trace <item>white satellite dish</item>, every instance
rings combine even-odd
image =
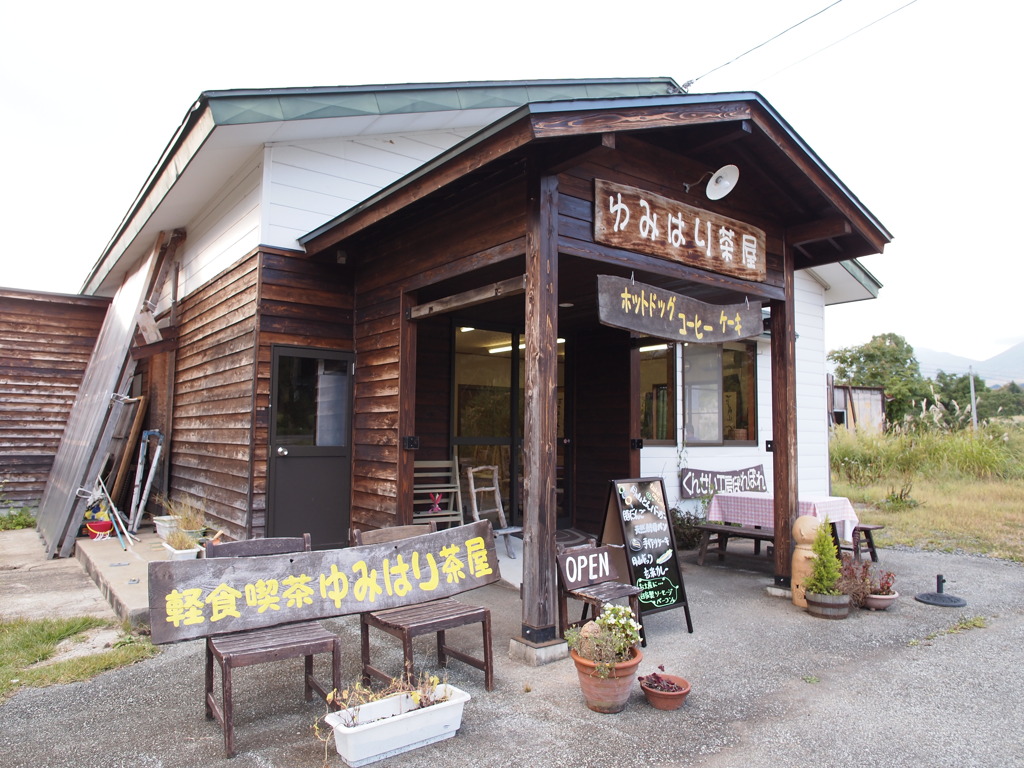
[[[706,190],[706,195],[709,200],[718,200],[730,193],[737,183],[739,176],[739,170],[736,165],[730,164],[724,166],[713,173],[711,179],[708,183]]]

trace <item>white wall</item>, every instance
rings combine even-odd
[[[800,495],[821,495],[829,492],[827,398],[824,335],[824,295],[820,284],[798,271],[795,282],[796,376],[798,480]],[[753,446],[689,447],[657,446],[645,447],[641,453],[641,476],[646,477],[663,476],[670,507],[679,500],[679,469],[684,466],[715,471],[734,470],[762,464],[770,491],[773,483],[773,454],[766,451],[766,441],[773,439],[770,342],[758,340],[756,363],[758,418],[757,444]],[[682,446],[682,386],[676,386],[680,400],[677,404],[678,445]],[[681,354],[677,350],[677,383],[682,383]],[[683,506],[695,506],[694,501]]]
[[[263,220],[262,243],[283,248],[298,248],[297,238],[313,230],[409,173],[473,133],[477,129],[458,129],[399,135],[364,136],[295,143],[268,145],[266,155],[269,172],[266,190],[266,214]]]
[[[479,126],[396,135],[347,137],[296,143],[269,144],[257,150],[243,168],[221,189],[214,194],[199,216],[187,224],[187,240],[181,254],[178,290],[179,298],[187,295],[261,245],[301,251],[297,238],[320,226],[404,176],[480,129]],[[169,300],[169,290],[162,298],[158,310],[165,309]]]

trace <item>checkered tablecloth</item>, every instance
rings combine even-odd
[[[708,509],[708,520],[713,521],[774,528],[774,498],[768,493],[744,493],[714,494]],[[854,526],[860,521],[850,501],[844,497],[822,496],[801,497],[798,502],[798,514],[826,518],[831,522],[836,524],[841,538],[846,541],[850,540]]]

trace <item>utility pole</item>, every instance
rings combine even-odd
[[[977,410],[974,379],[972,366],[969,366],[969,376],[971,400],[971,409],[972,427],[973,431],[977,432]]]

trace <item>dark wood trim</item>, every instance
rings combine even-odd
[[[809,222],[789,228],[786,233],[786,241],[794,247],[830,239],[852,233],[852,227],[848,221],[839,217],[832,217]]]
[[[718,103],[677,106],[665,106],[646,108],[632,108],[626,113],[616,110],[580,113],[576,112],[551,115],[538,115],[531,119],[534,138],[562,137],[570,135],[677,127],[689,125],[747,120],[752,117],[750,105],[744,102],[723,102]]]
[[[524,293],[526,289],[526,277],[523,275],[444,298],[423,304],[412,306],[403,313],[407,319],[414,321],[435,315],[476,306],[496,299],[518,295]]]
[[[767,300],[783,300],[785,295],[784,288],[768,283],[757,283],[740,280],[705,270],[676,263],[656,257],[623,250],[560,235],[558,245],[559,251],[564,254],[624,267],[677,280],[683,280],[720,289],[734,291],[737,295],[755,297]],[[769,277],[778,277],[772,272]]]
[[[640,358],[639,345],[631,343],[629,351],[629,393],[628,400],[630,448],[628,452],[629,470],[629,477],[641,477],[641,448],[632,440],[641,438],[640,375]],[[681,393],[681,388],[676,388],[675,392],[677,396]]]
[[[837,185],[836,181],[825,173],[819,164],[811,161],[803,147],[798,146],[791,135],[785,132],[773,116],[768,115],[759,109],[754,114],[754,121],[767,137],[782,150],[804,177],[815,185],[821,195],[827,199],[841,215],[847,218],[859,236],[863,238],[876,253],[882,253],[884,246],[890,241],[887,233],[879,227],[878,223],[870,219],[863,210],[853,203],[847,192]],[[850,258],[851,254],[846,254],[843,258]]]
[[[415,434],[416,424],[416,368],[418,325],[413,321],[404,319],[416,302],[416,294],[408,293],[402,295],[401,302],[399,376],[398,440],[399,444],[398,459],[398,491],[395,525],[405,525],[412,524],[415,451],[402,449],[403,438]]]
[[[525,360],[526,395],[524,409],[524,538],[522,600],[522,639],[535,644],[554,640],[557,620],[556,551],[557,508],[555,502],[556,477],[557,399],[549,395],[557,390],[558,279],[557,224],[558,182],[555,176],[538,177],[531,173],[527,232],[525,330],[526,349]]]
[[[789,586],[791,574],[792,525],[797,516],[798,504],[797,427],[795,357],[795,286],[793,269],[794,253],[787,242],[785,250],[785,288],[787,301],[771,301],[771,350],[774,504],[775,552],[775,581],[778,586]]]

